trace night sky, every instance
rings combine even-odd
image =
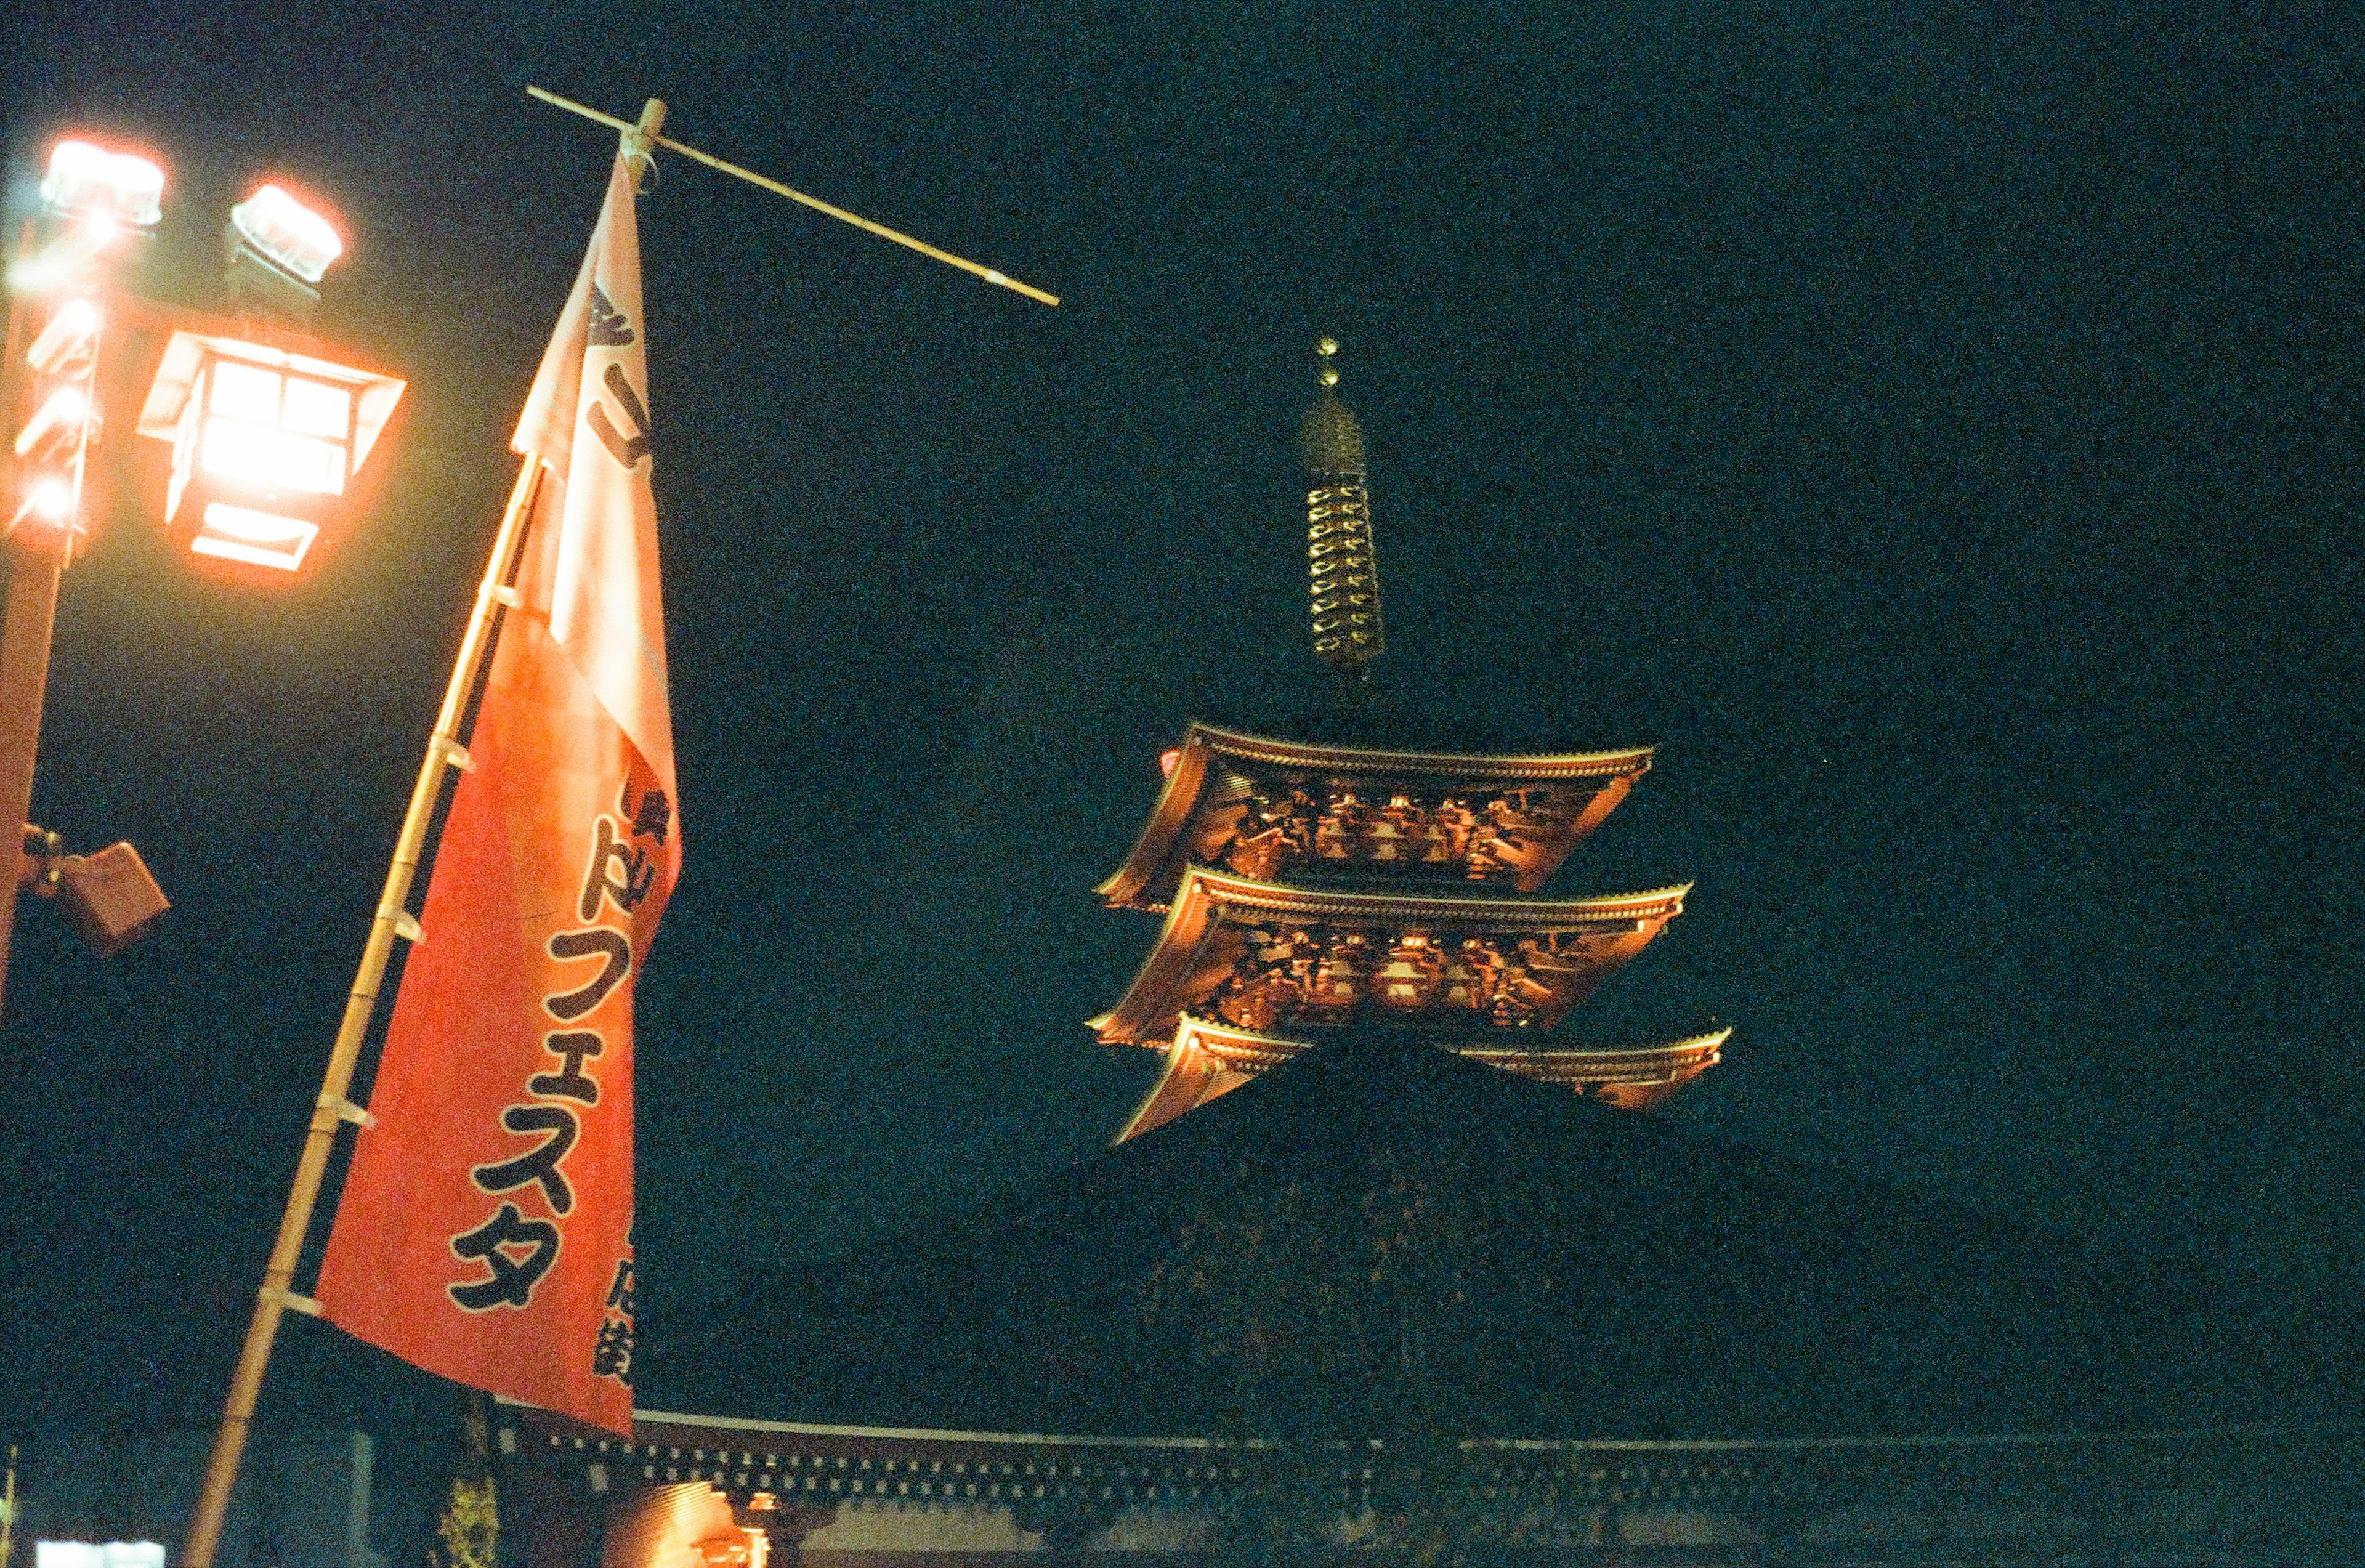
[[[173,177],[147,289],[210,306],[223,214],[262,176],[287,174],[335,203],[352,242],[319,325],[411,379],[368,524],[305,586],[262,597],[189,574],[127,496],[65,585],[34,815],[82,847],[134,840],[176,904],[154,938],[104,965],[28,903],[0,1030],[0,1426],[27,1435],[102,1420],[202,1423],[217,1406],[408,790],[512,467],[504,442],[594,219],[614,135],[524,99],[528,81],[625,116],[664,95],[672,134],[1063,295],[1052,311],[674,158],[640,207],[687,866],[639,1002],[639,1276],[650,1327],[729,1311],[761,1260],[815,1260],[1010,1196],[1098,1149],[1149,1081],[1154,1057],[1096,1047],[1079,1023],[1115,999],[1156,926],[1092,898],[1151,802],[1159,750],[1306,660],[1295,425],[1327,331],[1369,439],[1394,689],[1420,710],[1508,715],[1575,750],[1655,743],[1659,766],[1557,884],[1598,892],[1698,879],[1689,913],[1571,1024],[1577,1037],[1625,1044],[1734,1025],[1726,1061],[1667,1114],[1699,1131],[1898,1180],[2112,1246],[2197,1261],[2229,1287],[2331,1308],[2359,1274],[2360,745],[2359,39],[2348,6],[2098,5],[463,7],[93,3],[5,12],[6,118],[17,184],[63,129],[149,147]],[[443,1396],[320,1325],[290,1320],[266,1417]]]

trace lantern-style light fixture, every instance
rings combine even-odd
[[[65,217],[96,217],[142,230],[159,222],[164,175],[154,162],[134,153],[110,151],[89,141],[71,138],[54,146],[39,191],[40,199],[50,211]]]
[[[308,317],[319,299],[319,286],[327,270],[343,254],[344,245],[337,227],[325,213],[301,200],[279,182],[263,184],[233,209],[224,236],[228,263],[226,281],[234,300],[251,300],[268,310],[301,320]]]
[[[230,212],[233,232],[260,256],[308,285],[318,285],[327,269],[343,253],[343,241],[326,217],[308,207],[276,184],[265,184]]]
[[[407,385],[400,379],[273,343],[184,329],[174,331],[137,426],[140,435],[173,442],[174,456],[164,510],[165,536],[204,559],[294,575],[350,517],[346,495]]]

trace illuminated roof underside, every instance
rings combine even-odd
[[[1651,765],[1651,749],[1548,756],[1485,756],[1381,751],[1309,745],[1244,734],[1194,722],[1186,729],[1175,767],[1125,864],[1096,890],[1112,907],[1165,908],[1189,863],[1212,866],[1264,880],[1336,875],[1496,885],[1531,892],[1555,871],[1575,843],[1603,820]]]
[[[1732,1032],[1728,1028],[1662,1045],[1632,1047],[1509,1047],[1489,1045],[1443,1044],[1437,1048],[1524,1077],[1565,1086],[1622,1110],[1651,1110],[1662,1104],[1721,1058],[1721,1047]],[[1242,1085],[1263,1071],[1313,1047],[1312,1044],[1257,1034],[1185,1014],[1179,1022],[1158,1081],[1113,1142],[1120,1143],[1161,1126]]]
[[[1158,941],[1116,1007],[1088,1024],[1104,1043],[1144,1044],[1167,1040],[1185,1013],[1260,1035],[1342,1025],[1365,1008],[1395,1022],[1418,1020],[1457,1031],[1476,1025],[1507,1029],[1547,1028],[1643,947],[1681,909],[1688,886],[1623,895],[1546,901],[1416,891],[1380,893],[1315,889],[1264,882],[1192,867],[1185,869]]]

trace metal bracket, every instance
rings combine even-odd
[[[316,1108],[333,1111],[339,1119],[364,1128],[374,1128],[376,1125],[375,1118],[366,1109],[342,1098],[324,1093],[316,1100]]]

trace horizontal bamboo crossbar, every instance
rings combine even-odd
[[[1061,302],[1058,297],[864,217],[837,207],[752,171],[661,135],[652,135],[648,141],[821,212],[875,235],[976,275],[985,281],[1055,308]],[[628,134],[635,131],[635,125],[530,84],[525,91],[532,97]]]

